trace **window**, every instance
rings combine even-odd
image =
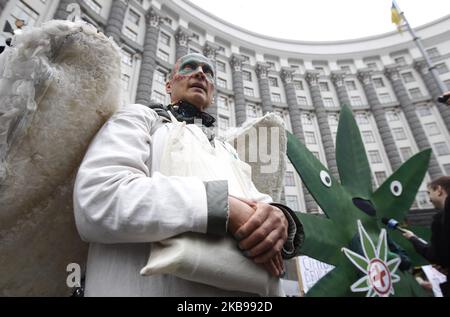
[[[123,34],[132,40],[135,41],[137,40],[137,33],[131,30],[130,28],[126,27],[124,30]]]
[[[286,195],[286,203],[288,207],[294,211],[299,211],[299,208],[298,199],[296,195]]]
[[[322,67],[317,66],[313,68],[318,71],[320,75],[325,75],[325,71],[323,67]]]
[[[274,62],[266,61],[264,62],[269,65],[269,69],[274,70],[276,70],[275,64]]]
[[[450,79],[446,80],[445,79],[444,83],[449,91],[450,89]]]
[[[250,61],[250,57],[246,55],[242,54],[241,55],[243,58],[244,63],[249,63]]]
[[[443,74],[448,72],[449,71],[447,65],[445,63],[442,63],[435,65],[435,67],[438,71],[439,74]]]
[[[400,66],[406,65],[406,62],[405,57],[401,56],[400,57],[394,58],[394,59],[395,64],[402,65]]]
[[[418,88],[413,88],[408,90],[411,97],[411,98],[416,99],[414,98],[419,98],[423,96],[421,90]]]
[[[351,91],[353,91],[357,89],[356,86],[356,85],[355,81],[346,81],[346,85],[348,90]]]
[[[152,100],[156,101],[156,102],[161,104],[165,104],[165,95],[157,91],[153,91],[152,98]]]
[[[196,41],[197,43],[199,41],[200,37],[197,33],[192,33],[192,39]]]
[[[358,124],[362,125],[367,124],[369,124],[370,123],[368,118],[366,114],[360,113],[356,115],[355,118]]]
[[[319,85],[320,91],[329,91],[329,86],[327,82],[319,82]]]
[[[315,134],[314,132],[304,132],[305,139],[305,143],[308,144],[317,144]]]
[[[426,51],[428,54],[430,58],[432,58],[439,57],[440,55],[440,54],[436,47],[428,49]]]
[[[173,21],[169,17],[165,17],[163,21],[165,21],[163,22],[170,26],[172,26]],[[142,5],[142,0],[140,1],[141,3]]]
[[[229,111],[228,101],[227,98],[226,98],[222,96],[221,95],[218,99],[218,108],[226,111]]]
[[[425,124],[425,130],[429,136],[439,135],[440,133],[440,131],[438,127],[436,122],[432,122],[432,123]]]
[[[244,88],[244,94],[247,96],[254,97],[254,90],[253,88],[245,87]]]
[[[407,139],[405,132],[403,128],[399,127],[400,128],[396,128],[392,129],[392,132],[395,140],[403,140]]]
[[[368,68],[375,70],[378,70],[378,66],[376,62],[370,62],[366,64]]]
[[[303,82],[298,80],[294,80],[293,82],[294,84],[295,90],[304,90]]]
[[[397,121],[399,120],[399,116],[397,112],[392,111],[388,111],[387,113],[386,111],[386,116],[387,120],[391,122],[392,121]]]
[[[281,103],[281,98],[280,94],[274,93],[271,94],[272,98],[271,98],[273,102]]]
[[[278,82],[277,78],[273,77],[269,77],[269,85],[273,87],[278,87]]]
[[[440,143],[435,143],[434,145],[436,152],[438,155],[439,156],[449,155],[450,153],[449,149],[446,142],[438,142]]]
[[[338,119],[337,115],[336,115],[333,114],[328,116],[328,121],[330,126],[337,126],[338,124]]]
[[[315,151],[311,151],[311,152],[317,159],[318,160],[320,161],[320,157],[319,152]]]
[[[122,74],[121,78],[122,80],[122,89],[126,91],[128,91],[129,88],[130,76],[126,74]]]
[[[312,125],[312,121],[311,116],[310,114],[302,114],[301,116],[301,120],[303,125]]]
[[[123,63],[127,65],[132,66],[133,62],[132,61],[132,57],[131,53],[130,53],[126,51],[122,50],[121,52],[122,62]]]
[[[407,73],[402,73],[401,75],[405,84],[406,83],[414,82],[415,80],[414,76],[413,76],[412,72],[405,72]]]
[[[382,93],[380,94],[379,95],[380,103],[384,104],[392,102],[392,98],[391,98],[390,94],[386,93]]]
[[[160,59],[164,61],[169,62],[169,54],[164,51],[163,51],[159,49],[157,52],[157,57],[161,58]]]
[[[371,143],[375,143],[375,139],[372,131],[362,131],[362,136],[363,142],[368,144]]]
[[[450,164],[444,164],[443,166],[445,174],[448,176],[450,176]]]
[[[170,46],[170,36],[163,32],[160,32],[160,34],[159,41],[163,44],[169,46]]]
[[[228,129],[230,125],[229,120],[230,119],[225,117],[219,116],[219,129],[222,133],[228,130]]]
[[[140,19],[140,15],[133,10],[131,9],[130,8],[129,13],[127,19],[132,23],[136,25],[139,25]]]
[[[99,14],[101,13],[102,7],[97,1],[93,0],[86,0],[84,1],[95,13]]]
[[[351,73],[351,69],[349,65],[344,65],[340,66],[340,68],[341,70],[349,73],[350,71]]]
[[[331,98],[323,98],[323,102],[325,107],[335,107],[335,104],[333,99]]]
[[[156,70],[155,73],[155,78],[156,82],[160,83],[161,84],[165,85],[166,79],[166,73],[163,72],[159,70]]]
[[[431,110],[429,107],[423,106],[418,108],[417,107],[417,111],[420,116],[423,117],[432,115]]]
[[[248,104],[246,108],[246,111],[247,119],[256,118],[258,117],[258,113],[256,105],[250,104]]]
[[[223,88],[225,88],[226,90],[227,86],[227,81],[221,78],[218,78],[217,81],[217,86]]]
[[[373,173],[375,174],[376,181],[379,187],[380,186],[381,186],[386,179],[387,177],[386,172],[382,171],[377,172]]]
[[[373,82],[375,87],[377,88],[381,88],[386,86],[385,85],[384,82],[382,78],[373,78]]]
[[[252,81],[252,75],[250,71],[244,71],[246,70],[242,71],[243,79],[244,80],[248,81]]]
[[[432,206],[432,205],[429,199],[428,193],[425,191],[419,191],[416,197],[417,198],[417,202],[420,208],[431,208]]]
[[[380,154],[378,150],[374,150],[372,151],[368,151],[369,157],[370,162],[374,164],[381,163],[382,163],[382,160]]]
[[[287,171],[285,175],[285,186],[295,186],[295,182],[294,173],[290,171]]]
[[[400,153],[403,160],[404,161],[408,160],[412,155],[412,151],[410,147],[403,147],[401,148],[400,149]]]
[[[216,66],[217,66],[217,70],[222,72],[226,72],[226,65],[225,63],[221,61],[217,61]]]
[[[297,100],[299,105],[306,106],[307,106],[307,98],[304,96],[297,96]]]
[[[361,106],[363,105],[362,100],[360,96],[352,96],[351,99],[351,105],[354,106]]]

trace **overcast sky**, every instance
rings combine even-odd
[[[358,38],[385,33],[395,30],[395,25],[391,23],[391,0],[189,0],[214,15],[243,28],[258,33],[280,38],[310,41],[332,41]],[[397,0],[398,4],[413,28],[450,14],[450,0]]]

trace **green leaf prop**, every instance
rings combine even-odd
[[[305,240],[300,249],[301,253],[326,263],[336,266],[307,292],[307,296],[362,296],[365,291],[367,296],[427,296],[411,275],[398,269],[400,262],[399,257],[388,250],[386,241],[390,239],[404,248],[408,253],[415,264],[423,264],[424,261],[419,259],[408,242],[396,232],[386,232],[381,221],[383,217],[396,219],[402,221],[413,202],[427,169],[431,151],[425,150],[413,156],[396,171],[373,193],[370,167],[358,127],[350,109],[344,105],[341,111],[336,141],[336,159],[341,183],[332,177],[327,169],[295,136],[288,132],[288,140],[287,153],[289,158],[308,190],[322,209],[327,217],[301,213],[296,214],[303,225]]]

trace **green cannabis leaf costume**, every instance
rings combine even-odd
[[[361,277],[361,273],[346,257],[342,251],[343,247],[351,249],[358,232],[357,222],[359,219],[372,241],[377,241],[381,230],[386,227],[380,222],[383,217],[403,220],[414,200],[428,167],[431,150],[425,150],[413,156],[388,178],[376,191],[372,191],[371,174],[369,164],[359,130],[351,111],[346,105],[341,110],[336,142],[336,159],[341,183],[333,178],[325,166],[292,134],[288,132],[288,156],[302,180],[327,217],[323,217],[305,213],[298,213],[297,215],[304,227],[305,240],[300,249],[300,253],[336,267],[325,276],[308,292],[306,296],[359,296],[363,294],[351,292],[350,286]],[[401,280],[393,285],[395,296],[425,296],[426,294],[418,284],[410,273],[398,271]],[[416,254],[411,247],[399,233],[390,231],[389,237],[406,250],[415,266],[425,263]],[[371,206],[372,212],[358,208],[362,204]],[[389,251],[388,260],[397,256]],[[411,229],[423,233],[422,229]]]

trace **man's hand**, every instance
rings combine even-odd
[[[246,250],[244,254],[252,259],[257,263],[266,263],[282,250],[283,246],[287,239],[288,222],[282,211],[276,207],[265,203],[258,202],[255,204],[256,210],[250,217],[247,222],[238,229],[235,234],[236,238],[240,241],[239,246],[242,250]]]
[[[405,232],[401,235],[404,235],[402,236],[409,240],[410,239],[413,237],[417,236],[411,231],[404,229]]]

